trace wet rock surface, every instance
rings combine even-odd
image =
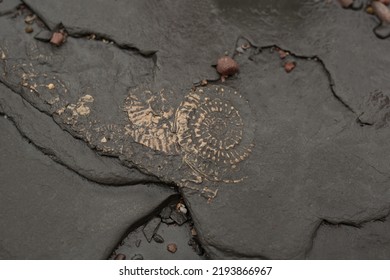
[[[46,27],[34,22],[32,34],[25,33],[24,16],[0,16],[0,66],[0,81],[3,85],[0,107],[3,113],[9,114],[18,129],[40,149],[47,150],[59,162],[94,182],[110,185],[130,185],[129,192],[143,182],[157,182],[178,186],[194,223],[199,241],[210,258],[267,258],[278,259],[343,257],[343,251],[321,253],[322,232],[325,228],[332,235],[328,240],[339,240],[349,229],[328,230],[324,223],[358,225],[387,216],[390,204],[389,181],[388,106],[390,85],[387,78],[389,40],[383,30],[379,39],[375,32],[380,23],[376,17],[365,12],[365,2],[349,0],[352,9],[343,9],[337,1],[203,1],[195,3],[188,1],[150,1],[83,2],[89,13],[78,10],[76,1],[24,0],[34,13],[54,32],[61,23],[68,37],[60,47],[52,46],[38,35],[49,32]],[[222,82],[215,68],[218,59],[227,53],[239,64],[239,72]],[[161,213],[161,222],[186,225],[185,215],[177,209],[165,210]],[[40,126],[28,116],[36,114],[47,126],[47,133],[42,134]],[[345,257],[364,255],[367,247],[351,245],[356,252]],[[154,233],[147,239],[164,247],[171,242],[162,235],[164,244],[153,241]],[[110,20],[107,10],[115,14],[115,21]],[[76,155],[80,149],[85,149],[85,157]],[[91,168],[85,168],[88,161],[95,163]],[[146,258],[144,252],[133,252]]]

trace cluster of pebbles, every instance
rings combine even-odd
[[[337,0],[343,8],[356,10],[360,10],[364,7],[367,14],[375,15],[380,21],[379,25],[374,28],[374,32],[377,37],[384,39],[390,37],[390,10],[389,6],[390,4],[390,0],[372,0],[368,1],[358,0]]]
[[[129,235],[119,246],[110,257],[110,259],[119,260],[131,259],[132,260],[142,260],[145,258],[141,252],[145,247],[141,245],[145,242],[150,243],[157,243],[164,247],[166,252],[173,254],[180,250],[179,245],[175,242],[167,242],[159,229],[162,223],[170,227],[179,227],[183,225],[187,225],[187,227],[190,231],[189,235],[190,237],[187,243],[192,249],[194,253],[200,256],[204,256],[205,253],[199,242],[197,233],[194,227],[190,216],[184,202],[182,200],[171,203],[160,211],[160,213],[152,218],[145,224],[138,229],[142,232],[143,238]],[[126,250],[122,247],[132,247],[133,249],[131,254],[127,256]],[[128,245],[134,243],[135,246]],[[185,239],[189,237],[181,237]]]

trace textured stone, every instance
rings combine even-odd
[[[34,143],[38,147],[57,161],[71,169],[89,180],[104,184],[115,185],[126,185],[135,184],[143,182],[157,182],[156,178],[144,174],[133,168],[125,167],[119,163],[117,159],[99,156],[93,151],[83,142],[74,138],[55,123],[52,118],[40,112],[19,96],[0,83],[0,112],[6,114],[10,117],[22,134]]]
[[[214,258],[306,258],[319,225],[323,222],[357,224],[381,217],[389,211],[389,156],[387,108],[378,106],[371,97],[376,92],[388,95],[389,40],[379,40],[372,31],[377,24],[369,14],[343,9],[334,1],[280,1],[269,0],[240,2],[220,0],[191,3],[184,1],[137,1],[131,4],[125,1],[95,3],[91,1],[84,2],[90,13],[75,10],[76,1],[25,0],[52,30],[62,21],[70,36],[66,44],[54,51],[39,41],[31,46],[32,38],[23,33],[23,22],[1,18],[0,46],[9,46],[2,64],[9,71],[9,54],[18,66],[1,80],[37,108],[51,115],[72,134],[106,155],[118,157],[125,163],[132,164],[164,181],[180,186],[200,240],[206,251]],[[248,49],[241,48],[239,54],[228,53],[240,64],[240,73],[225,82],[224,86],[235,89],[242,101],[237,112],[246,115],[255,129],[246,123],[237,122],[247,139],[253,139],[254,146],[235,169],[240,176],[237,180],[215,180],[222,178],[218,169],[213,167],[213,176],[209,176],[202,164],[212,164],[214,159],[204,160],[188,143],[185,157],[173,148],[166,154],[163,149],[131,136],[138,124],[129,111],[123,112],[124,101],[149,94],[151,98],[140,103],[151,111],[139,124],[153,126],[154,136],[175,140],[175,109],[196,94],[189,94],[193,81],[218,79],[212,64],[226,51],[235,50],[243,45],[251,45]],[[39,88],[38,95],[33,82],[22,76],[30,71],[29,62],[38,73],[56,74],[50,82],[40,76],[37,82],[46,81],[55,85],[55,89]],[[281,60],[273,45],[283,48],[300,65],[287,75]],[[116,42],[112,44],[77,37],[90,33]],[[197,116],[193,100],[186,116]],[[53,94],[57,94],[61,101],[56,104]],[[129,120],[135,125],[128,132]],[[116,21],[110,21],[112,13],[116,14]],[[221,84],[213,81],[207,88]],[[220,103],[226,104],[226,95]],[[56,79],[63,81],[64,88]]]

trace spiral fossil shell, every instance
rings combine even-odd
[[[230,173],[237,169],[239,163],[246,159],[249,155],[251,151],[253,138],[253,133],[249,105],[237,92],[230,88],[225,86],[210,86],[196,89],[189,94],[182,103],[176,113],[176,122],[178,142],[184,153],[184,159],[191,167],[208,179],[214,181],[226,180]]]
[[[251,152],[254,133],[254,124],[248,102],[243,99],[239,93],[230,87],[209,85],[192,90],[176,109],[169,107],[171,103],[167,101],[168,95],[173,93],[163,90],[155,94],[148,90],[139,91],[139,89],[131,91],[125,102],[125,106],[131,125],[130,134],[135,141],[156,151],[160,151],[169,154],[181,155],[186,163],[203,178],[212,181],[218,181],[233,182],[238,180],[234,176],[234,171],[239,170],[239,165],[248,157]]]

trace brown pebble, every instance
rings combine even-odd
[[[60,46],[64,43],[65,39],[65,36],[63,32],[54,32],[52,35],[51,40],[50,38],[50,43],[56,46]]]
[[[167,245],[167,249],[169,252],[174,253],[177,251],[177,245],[173,243],[171,243]]]
[[[221,74],[222,77],[225,77],[236,74],[238,72],[239,68],[239,67],[236,61],[230,57],[228,56],[224,56],[220,58],[219,58],[217,62],[217,66],[216,69],[219,74]]]
[[[23,30],[26,31],[26,33],[32,33],[34,30],[31,25],[27,25],[29,26],[25,26],[27,27]]]
[[[341,5],[343,8],[347,8],[351,6],[353,4],[353,0],[338,0]]]
[[[284,68],[287,73],[289,73],[296,67],[296,63],[291,61],[289,61],[284,64]]]
[[[119,253],[121,254],[117,254],[115,257],[115,260],[126,260],[126,255]]]
[[[365,12],[366,10],[366,13],[373,15],[374,13],[373,7],[370,5],[367,6]]]
[[[374,12],[381,21],[386,23],[390,23],[390,10],[386,5],[381,2],[377,1],[375,1],[371,4]]]
[[[197,236],[197,233],[194,227],[193,229],[192,227],[191,232],[192,237],[193,236]]]
[[[204,86],[208,84],[208,81],[204,79],[204,80],[201,81],[201,86]]]
[[[278,50],[279,57],[282,59],[283,59],[289,55],[289,53],[284,51],[285,50]]]

